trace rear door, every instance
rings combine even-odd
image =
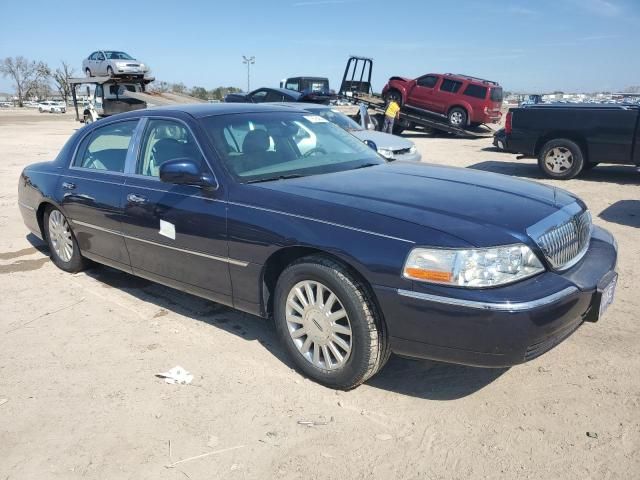
[[[414,87],[409,91],[406,103],[411,106],[417,107],[425,110],[434,111],[435,104],[434,103],[434,91],[440,77],[437,75],[430,74],[418,78]]]
[[[98,51],[96,56],[95,67],[95,71],[94,75],[106,75],[106,66],[107,64],[105,55],[102,51]]]
[[[447,78],[443,78],[442,80],[435,90],[433,97],[433,109],[436,113],[447,114],[451,106],[455,105],[458,94],[463,82]]]
[[[132,143],[138,123],[138,119],[110,123],[95,129],[81,140],[75,154],[71,165],[65,174],[61,176],[61,207],[68,218],[72,221],[73,229],[81,250],[90,258],[121,268],[128,269],[129,261],[124,240],[120,233],[121,228],[122,208],[121,200],[126,159],[133,156]]]
[[[128,172],[122,196],[124,211],[123,230],[134,273],[198,294],[222,303],[231,304],[231,286],[229,276],[226,228],[226,203],[222,197],[222,189],[207,191],[197,186],[177,185],[162,182],[159,178],[160,165],[166,161],[179,158],[187,158],[199,164],[204,172],[210,172],[210,168],[190,126],[182,120],[171,118],[150,117],[144,120],[140,130],[137,160]]]

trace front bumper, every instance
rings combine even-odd
[[[525,362],[545,353],[568,337],[585,321],[598,321],[600,290],[616,277],[617,248],[614,239],[606,230],[595,227],[588,253],[577,265],[562,273],[547,272],[515,284],[493,289],[474,290],[426,285],[415,282],[412,290],[401,290],[378,286],[374,288],[388,326],[393,352],[400,355],[482,367],[505,367]]]

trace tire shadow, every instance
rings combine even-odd
[[[598,217],[606,221],[636,228],[640,228],[640,200],[621,200],[611,205],[601,212]]]

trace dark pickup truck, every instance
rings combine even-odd
[[[640,165],[640,105],[556,104],[540,104],[510,109],[506,118],[505,129],[506,149],[511,152],[520,153],[529,157],[537,157],[540,169],[549,177],[557,179],[571,179],[584,170],[592,168],[600,163]]]

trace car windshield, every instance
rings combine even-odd
[[[322,174],[360,168],[385,163],[383,159],[369,147],[320,115],[309,113],[283,112],[262,112],[206,117],[200,120],[227,170],[238,180],[243,183]]]
[[[305,108],[305,110],[318,115],[335,124],[348,131],[363,130],[363,128],[356,122],[347,116],[340,112],[336,110],[329,108]]]
[[[118,51],[105,51],[106,58],[112,60],[134,60],[131,56],[126,53]]]

